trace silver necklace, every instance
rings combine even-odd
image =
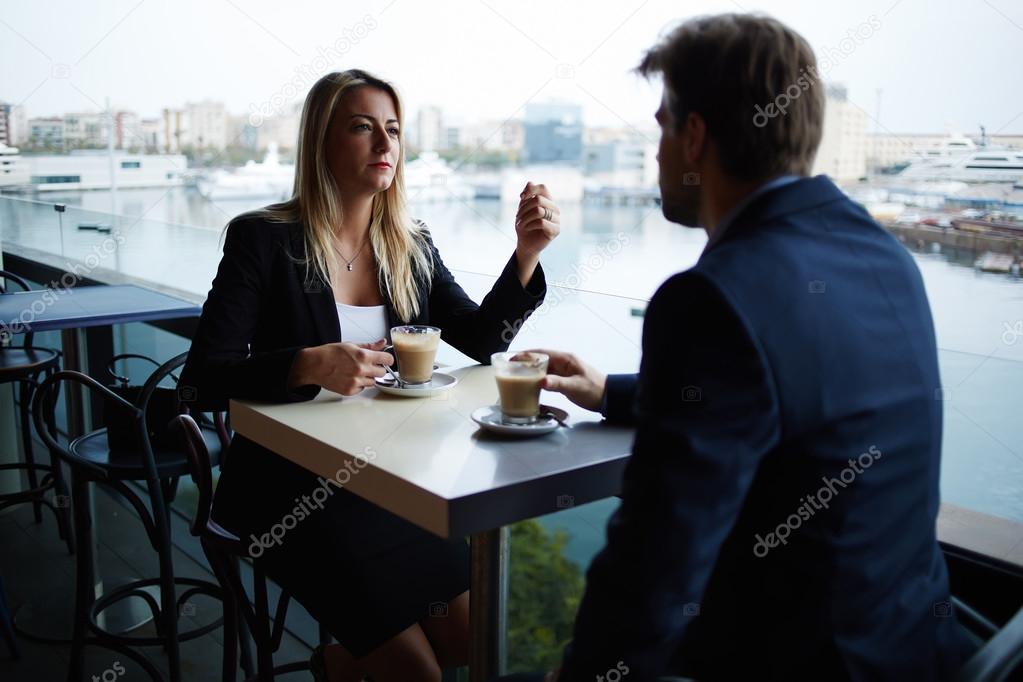
[[[358,258],[365,247],[368,240],[364,240],[364,241],[357,252],[350,260],[345,257],[338,246],[335,243],[334,249],[346,264],[347,271],[351,272],[353,269],[353,264]]]

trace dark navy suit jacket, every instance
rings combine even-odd
[[[637,435],[624,478],[621,505],[608,523],[606,547],[594,559],[561,676],[564,682],[610,679],[647,680],[670,669],[702,679],[925,680],[949,678],[959,665],[957,630],[950,613],[947,569],[936,540],[942,419],[934,328],[922,280],[910,254],[824,176],[803,179],[765,193],[748,204],[693,268],[668,279],[653,296],[646,314],[640,375],[609,378],[606,416],[636,421]]]

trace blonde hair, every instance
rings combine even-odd
[[[337,272],[339,262],[332,244],[334,228],[342,223],[343,215],[335,181],[328,167],[327,139],[338,104],[346,94],[360,87],[373,87],[388,93],[393,100],[398,120],[399,149],[403,149],[403,115],[400,97],[394,86],[361,70],[328,73],[315,83],[306,97],[302,112],[292,199],[260,209],[256,213],[274,222],[303,222],[306,252],[307,280],[312,273],[329,285],[329,272]],[[419,313],[419,295],[422,287],[429,287],[433,260],[423,230],[407,215],[404,176],[404,152],[399,150],[393,181],[388,189],[374,197],[369,232],[369,241],[377,263],[379,285],[388,295],[400,319],[407,322]]]

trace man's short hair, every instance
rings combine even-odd
[[[677,127],[694,111],[706,121],[708,133],[716,144],[724,171],[735,179],[758,180],[782,174],[809,175],[822,135],[824,98],[814,52],[802,36],[774,18],[744,14],[726,14],[692,19],[678,26],[644,56],[637,70],[645,76],[663,74],[668,112]]]

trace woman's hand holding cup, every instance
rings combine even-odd
[[[386,345],[386,340],[382,339],[369,344],[356,344],[344,342],[332,343],[302,349],[296,356],[289,377],[289,388],[314,384],[341,395],[349,396],[357,394],[365,388],[374,385],[374,379],[385,375],[384,365],[390,366],[395,361],[390,354],[382,350]]]

